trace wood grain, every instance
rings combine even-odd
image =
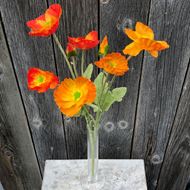
[[[23,106],[13,69],[7,46],[3,32],[2,27],[2,23],[0,20],[0,86],[0,180],[5,190],[39,190],[41,185],[41,177],[40,172],[35,153],[29,129],[26,116],[24,111]],[[1,190],[1,184],[0,187]]]
[[[167,189],[177,190],[180,189],[185,190],[186,187],[189,181],[190,173],[190,116],[189,118],[190,112],[190,69],[189,69],[185,83],[183,88],[183,92],[180,101],[179,108],[178,108],[175,120],[170,138],[169,143],[164,160],[163,165],[161,172],[160,178],[158,184],[158,190]]]
[[[28,30],[25,24],[28,20],[33,19],[43,13],[46,9],[46,1],[24,0],[14,0],[9,1],[3,0],[0,7],[7,37],[8,42],[13,59],[13,61],[22,95],[24,101],[24,105],[26,110],[33,139],[38,158],[40,165],[42,171],[46,159],[54,159],[52,158],[62,159],[66,158],[66,149],[64,136],[63,125],[61,115],[54,102],[51,90],[43,94],[39,94],[35,92],[29,91],[27,87],[27,70],[31,67],[38,67],[42,69],[51,71],[55,73],[56,72],[51,39],[51,38],[28,37]]]
[[[134,125],[139,83],[141,71],[142,55],[141,53],[138,57],[129,62],[129,66],[130,70],[124,77],[119,77],[114,85],[119,86],[127,86],[128,90],[127,94],[122,102],[116,104],[106,113],[101,125],[102,129],[100,132],[100,154],[101,158],[130,158],[131,147]],[[102,38],[107,34],[109,39],[110,51],[122,51],[127,44],[129,44],[129,40],[123,31],[127,27],[133,28],[137,20],[146,23],[148,15],[149,9],[149,0],[139,1],[141,0],[127,0],[129,1],[121,0],[116,1],[112,0],[100,0],[100,33]]]
[[[168,41],[170,45],[170,49],[162,52],[158,59],[154,59],[150,55],[146,54],[144,59],[138,106],[134,140],[132,158],[144,158],[146,162],[146,169],[148,181],[149,190],[155,189],[157,184],[158,176],[164,157],[165,152],[171,129],[173,124],[182,87],[190,56],[190,38],[189,34],[190,30],[190,22],[189,18],[190,14],[189,10],[190,6],[190,1],[187,0],[183,1],[178,0],[170,1],[165,0],[161,1],[152,0],[151,5],[149,21],[149,24],[155,32],[155,38]],[[173,166],[173,171],[175,171],[175,166]],[[173,172],[171,175],[175,175]],[[179,190],[180,186],[178,186]]]
[[[71,36],[75,37],[82,36],[86,35],[90,31],[98,29],[98,1],[90,0],[60,0],[55,2],[60,3],[63,8],[63,14],[57,34],[65,49],[66,48],[67,42],[67,36]],[[65,126],[67,143],[68,147],[67,146],[68,152],[68,156],[70,159],[77,158],[86,158],[87,152],[86,154],[87,149],[86,145],[87,141],[86,130],[86,124],[84,120],[80,118],[64,118],[64,122]],[[69,76],[67,65],[64,61],[63,57],[55,45],[55,52],[56,62],[58,70],[59,75],[62,80]],[[97,57],[97,49],[95,49],[86,51],[86,65],[94,61]],[[77,69],[80,68],[81,63],[79,62],[80,58],[77,63]],[[56,1],[50,1],[51,4]],[[97,71],[95,69],[95,74]],[[78,69],[78,73],[80,70]]]

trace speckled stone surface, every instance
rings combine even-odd
[[[144,165],[144,160],[99,160],[99,164],[100,180],[97,184],[94,184],[94,186],[87,187],[82,183],[85,183],[84,179],[86,179],[87,171],[87,160],[47,160],[46,162],[43,181],[42,190],[87,190],[85,189],[93,190],[97,190],[101,189],[102,190],[147,190]]]

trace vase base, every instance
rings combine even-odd
[[[82,189],[83,190],[102,190],[103,186],[104,188],[105,182],[105,176],[102,170],[99,170],[98,172],[97,179],[94,181],[90,181],[86,172],[84,170],[83,174],[80,175],[80,182]]]

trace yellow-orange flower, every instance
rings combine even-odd
[[[54,99],[55,101],[62,113],[69,117],[71,117],[78,113],[81,109],[84,104],[91,104],[95,100],[96,94],[96,88],[93,82],[83,77],[78,77],[75,79],[64,79],[64,80],[58,87],[54,92]]]
[[[44,71],[40,69],[36,68],[30,68],[28,72],[27,79],[28,77],[28,88],[31,90],[35,90],[39,92],[40,93],[47,91],[50,87],[50,89],[54,89],[57,85],[59,82],[58,77],[56,76],[52,73],[48,71]]]
[[[109,46],[108,45],[108,40],[107,36],[105,36],[102,41],[99,48],[99,55],[105,56],[107,54]]]
[[[102,58],[98,61],[94,62],[96,63],[94,64],[100,68],[102,68],[107,72],[114,75],[119,76],[123,75],[129,70],[128,63],[127,59],[124,57],[126,56],[124,56],[119,53],[110,53],[112,54],[107,54],[106,56]]]
[[[142,50],[145,50],[149,52],[153,57],[157,57],[158,55],[158,51],[165,50],[163,49],[169,48],[169,45],[164,41],[158,41],[154,40],[154,34],[153,30],[149,27],[140,22],[137,22],[136,24],[135,31],[132,30],[127,28],[125,30],[126,35],[135,42],[130,43],[132,44],[127,45],[123,51],[123,53],[127,55],[134,56],[138,55]]]

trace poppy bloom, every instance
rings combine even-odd
[[[68,58],[72,56],[76,56],[77,54],[76,49],[72,44],[68,43],[67,45],[66,52]]]
[[[128,37],[134,41],[131,44],[127,45],[123,51],[124,54],[127,54],[131,56],[135,56],[139,54],[142,50],[145,50],[149,52],[153,57],[157,57],[158,55],[158,51],[165,50],[163,49],[169,48],[169,45],[164,41],[158,41],[154,40],[154,34],[151,28],[147,26],[140,22],[137,22],[135,29],[135,31],[132,30],[127,28],[126,30],[125,28],[125,32]]]
[[[48,71],[44,71],[40,69],[36,68],[33,68],[29,69],[27,77],[28,79],[28,88],[31,90],[35,90],[39,92],[40,93],[47,91],[50,87],[50,89],[54,89],[57,85],[59,82],[58,77],[56,76],[52,73]]]
[[[73,45],[75,47],[79,49],[83,49],[84,50],[93,48],[97,46],[99,42],[98,37],[98,35],[97,31],[93,31],[89,33],[84,37],[78,37],[76,38],[72,37],[68,37],[68,39],[69,43]]]
[[[108,48],[109,48],[108,44],[108,40],[107,36],[105,36],[102,41],[100,45],[99,51],[99,55],[105,56],[108,52]]]
[[[94,84],[89,80],[83,77],[78,77],[75,79],[64,79],[64,80],[58,87],[54,92],[54,99],[55,101],[62,113],[69,117],[73,116],[79,112],[84,104],[90,104],[95,100],[96,94],[96,88]]]
[[[103,68],[106,72],[117,76],[121,76],[123,75],[129,70],[128,63],[127,59],[124,57],[126,56],[124,56],[119,53],[110,53],[112,54],[107,54],[106,56],[102,58],[98,61],[94,62],[96,63],[94,64],[100,68]]]
[[[27,25],[31,30],[29,33],[29,35],[34,36],[48,36],[54,33],[57,29],[59,25],[59,20],[61,16],[62,12],[62,9],[60,5],[58,4],[53,4],[46,10],[45,14],[44,14],[33,20],[31,20],[26,23]]]

